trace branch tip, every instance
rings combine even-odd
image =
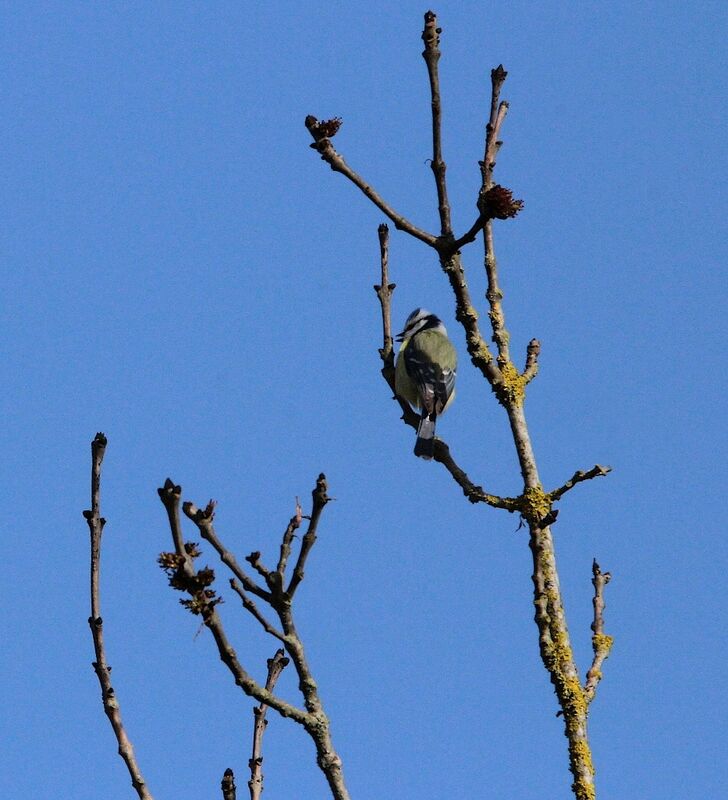
[[[611,573],[602,571],[595,558],[592,565],[592,583],[594,588],[593,607],[593,621],[591,625],[592,634],[592,645],[594,654],[591,666],[587,674],[584,690],[586,700],[589,704],[594,698],[598,684],[602,678],[602,665],[609,655],[613,644],[613,637],[604,633],[604,611],[606,607],[604,599],[604,589],[611,579]]]
[[[555,501],[562,497],[567,492],[579,483],[598,477],[602,477],[608,475],[613,469],[609,466],[597,464],[588,471],[576,471],[572,477],[567,482],[557,489],[549,493],[550,501]]]
[[[314,115],[307,115],[305,119],[305,124],[316,144],[324,140],[333,138],[337,133],[344,121],[339,117],[335,117],[327,120],[318,120]]]
[[[221,783],[221,788],[223,800],[236,800],[236,787],[234,779],[233,769],[227,768],[224,773]]]

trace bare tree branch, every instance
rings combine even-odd
[[[422,37],[425,49],[422,54],[427,66],[431,93],[433,156],[431,162],[431,167],[434,175],[438,197],[438,205],[441,227],[441,236],[446,239],[452,238],[451,215],[447,192],[446,177],[446,165],[442,157],[441,126],[441,103],[438,64],[441,54],[439,48],[439,36],[442,30],[437,27],[437,16],[431,11],[427,11],[424,16],[425,22]]]
[[[234,557],[216,535],[213,525],[215,503],[211,501],[203,511],[189,501],[183,504],[184,513],[194,522],[203,538],[210,543],[241,584],[243,589],[231,582],[232,587],[240,596],[246,608],[268,632],[282,642],[295,667],[306,710],[300,709],[280,699],[265,687],[260,686],[244,669],[228,640],[216,608],[221,600],[210,587],[214,578],[213,570],[206,568],[195,572],[193,561],[200,554],[191,543],[182,544],[182,552],[161,554],[160,562],[169,576],[172,587],[187,592],[192,599],[183,603],[194,614],[200,614],[213,635],[220,657],[245,693],[302,725],[313,741],[317,754],[317,763],[325,776],[334,800],[350,800],[344,780],[341,760],[333,745],[329,721],[318,693],[318,688],[306,659],[303,643],[295,628],[292,610],[292,598],[303,577],[306,560],[315,541],[317,528],[322,511],[328,500],[325,475],[321,474],[312,493],[313,505],[307,532],[303,538],[299,554],[288,589],[284,591],[282,571],[269,572],[260,562],[260,554],[256,552],[247,557],[261,573],[266,575],[270,591],[263,590],[240,569]],[[250,599],[246,599],[243,590],[252,592],[265,601],[277,613],[283,630],[282,634],[270,625]],[[180,504],[181,488],[168,479],[159,491],[164,506]],[[281,550],[284,568],[289,555],[284,549],[291,544],[293,533],[290,523],[283,535]],[[169,520],[179,519],[178,513],[167,508]]]
[[[611,576],[610,572],[602,573],[598,563],[594,559],[593,564],[593,576],[594,596],[593,600],[594,618],[591,627],[593,633],[592,642],[594,655],[592,663],[587,675],[584,691],[587,702],[591,703],[594,698],[597,687],[602,677],[601,671],[603,663],[609,655],[613,642],[613,637],[604,633],[604,623],[603,614],[606,607],[604,599],[604,588],[609,583]]]
[[[381,308],[383,332],[383,347],[378,351],[383,362],[383,370],[394,370],[393,341],[391,322],[391,298],[396,287],[395,283],[389,283],[388,270],[388,254],[389,232],[387,224],[379,224],[378,229],[378,235],[380,247],[381,279],[383,283],[373,285],[379,299]]]
[[[495,168],[497,155],[502,143],[499,139],[501,126],[507,113],[509,106],[507,102],[499,102],[501,88],[508,74],[501,64],[491,71],[491,100],[489,120],[486,127],[485,147],[484,158],[480,165],[482,180],[482,193],[488,190],[493,182],[493,173]]]
[[[279,559],[276,571],[282,576],[285,572],[288,559],[290,555],[292,540],[302,521],[302,509],[299,502],[298,497],[296,497],[295,513],[289,522],[282,539]]]
[[[480,213],[477,218],[469,230],[459,238],[452,242],[451,251],[453,253],[457,252],[465,245],[475,241],[478,233],[482,230],[486,220]]]
[[[261,553],[258,551],[254,551],[244,558],[258,573],[265,581],[269,588],[271,588],[272,574],[270,570],[261,562]]]
[[[266,714],[267,707],[265,703],[261,703],[253,708],[254,724],[252,754],[249,764],[251,775],[248,785],[251,800],[259,800],[263,790],[262,753],[262,740],[267,725]],[[289,663],[289,659],[285,657],[283,649],[278,649],[273,658],[267,659],[268,673],[265,688],[272,692],[279,677],[285,667]]]
[[[564,719],[569,748],[569,766],[574,777],[573,790],[577,800],[595,800],[594,772],[587,732],[588,699],[580,681],[570,642],[557,573],[553,540],[549,526],[557,515],[551,504],[577,482],[605,473],[604,467],[593,473],[577,473],[571,481],[548,495],[542,488],[523,406],[526,386],[537,372],[539,345],[535,339],[529,344],[524,372],[520,373],[511,360],[493,239],[493,220],[514,217],[524,204],[514,199],[510,190],[492,183],[497,155],[501,145],[500,133],[509,105],[500,99],[500,92],[507,74],[502,65],[491,71],[492,93],[481,172],[481,185],[477,204],[479,215],[470,230],[459,239],[411,233],[437,250],[441,267],[448,278],[456,299],[456,318],[464,328],[468,352],[473,363],[488,381],[507,414],[523,480],[523,492],[518,498],[494,498],[473,485],[452,459],[445,443],[437,441],[441,459],[472,502],[484,501],[511,511],[518,509],[528,524],[533,561],[534,604],[541,656],[555,689]],[[461,246],[474,240],[481,227],[484,233],[484,263],[488,282],[487,295],[490,322],[498,356],[494,359],[479,330],[477,312],[472,302],[459,251]],[[441,163],[439,122],[440,94],[435,67],[439,51],[435,15],[427,14],[425,26],[426,59],[433,103],[433,171],[444,179],[444,167]],[[328,140],[313,132],[316,148],[335,170],[337,155]],[[385,346],[380,352],[384,363],[382,374],[394,390],[393,357],[388,350],[385,331]],[[416,424],[413,411],[398,397],[406,424]],[[378,290],[384,319],[389,309],[389,294]],[[441,221],[446,231],[443,197],[439,194]],[[392,220],[391,209],[384,209],[378,196],[374,201]],[[389,286],[388,277],[383,269],[381,287]],[[371,190],[364,192],[372,199]]]
[[[503,375],[481,333],[478,323],[479,315],[472,302],[462,263],[461,257],[459,253],[448,254],[441,251],[440,256],[441,268],[447,277],[453,290],[456,301],[456,319],[462,325],[465,332],[466,345],[472,362],[494,388],[503,384]]]
[[[314,139],[312,146],[329,165],[333,171],[341,173],[353,183],[391,220],[397,229],[402,230],[433,248],[437,248],[437,237],[418,228],[384,201],[379,194],[356,173],[345,161],[332,145],[329,132],[324,128],[325,135],[321,135],[321,128],[326,125],[310,115],[305,120],[306,126]]]
[[[540,352],[540,341],[534,338],[530,341],[528,346],[525,367],[523,377],[525,384],[528,384],[536,375],[538,371],[538,359]]]
[[[324,507],[331,499],[327,494],[326,476],[322,473],[318,477],[316,485],[312,493],[313,504],[307,532],[304,536],[298,558],[286,594],[292,600],[298,586],[303,578],[306,559],[316,540],[316,533],[319,520]]]
[[[110,722],[118,743],[118,751],[126,766],[130,776],[132,785],[140,800],[153,800],[137,762],[132,744],[123,725],[119,702],[110,679],[111,668],[106,659],[100,603],[100,573],[101,537],[106,520],[100,516],[100,499],[101,467],[107,443],[104,433],[97,433],[92,443],[91,509],[82,512],[89,526],[91,541],[90,579],[91,591],[91,615],[88,620],[93,639],[95,655],[93,666],[101,688],[103,708]]]
[[[254,601],[247,596],[238,582],[234,578],[230,578],[230,587],[237,593],[240,598],[245,609],[258,621],[265,631],[281,641],[284,641],[285,638],[283,634],[271,625],[258,609]]]
[[[556,501],[577,484],[597,477],[605,476],[612,471],[611,466],[596,465],[586,472],[582,471],[577,471],[567,482],[557,489],[549,493],[550,500]]]
[[[183,543],[182,548],[177,550],[175,554],[163,553],[160,557],[160,563],[170,578],[170,585],[178,590],[187,592],[191,599],[182,603],[193,613],[201,616],[205,625],[212,633],[220,658],[230,671],[239,687],[248,695],[269,706],[285,717],[289,717],[306,727],[312,721],[306,712],[280,699],[255,681],[243,667],[228,639],[216,607],[221,600],[211,588],[214,578],[214,572],[208,568],[197,571],[194,566],[194,559],[200,554],[191,545]],[[181,498],[181,487],[168,479],[158,492],[170,520],[179,519],[179,514],[170,506],[179,506]],[[190,508],[194,505],[186,503],[186,513],[192,518]],[[211,524],[213,513],[210,509],[210,515],[206,519]],[[172,532],[173,541],[177,541],[174,530]],[[198,522],[198,527],[202,534],[202,527]]]

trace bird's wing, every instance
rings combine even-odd
[[[422,406],[428,415],[441,412],[445,407],[454,389],[456,369],[443,369],[438,365],[433,363],[430,356],[419,346],[417,341],[419,337],[415,336],[410,342],[403,354],[407,372],[418,387]]]

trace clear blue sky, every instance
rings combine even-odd
[[[251,709],[154,563],[170,542],[156,488],[169,474],[197,503],[218,499],[218,532],[241,556],[259,548],[270,560],[297,496],[308,497],[318,471],[326,471],[336,503],[327,508],[299,600],[297,615],[356,800],[488,797],[524,800],[570,796],[565,743],[548,677],[538,657],[527,538],[512,515],[468,504],[441,468],[412,457],[413,432],[403,426],[378,371],[377,212],[309,149],[304,115],[344,117],[336,147],[395,205],[423,227],[436,228],[436,203],[430,170],[427,83],[421,52],[422,3],[3,3],[0,9],[2,85],[2,429],[5,569],[0,796],[122,800],[133,796],[98,697],[87,619],[89,441],[98,429],[106,432],[103,604],[109,658],[130,735],[155,798],[216,797],[223,768],[233,766],[244,797]],[[527,202],[523,215],[496,230],[507,318],[516,354],[533,335],[542,339],[541,373],[531,387],[526,406],[542,475],[549,488],[599,461],[615,472],[569,493],[554,528],[570,629],[583,672],[589,664],[592,557],[615,575],[608,589],[607,630],[616,640],[590,719],[600,798],[654,800],[717,797],[728,783],[726,761],[725,494],[725,5],[718,3],[443,3],[436,6],[443,32],[444,145],[457,230],[472,223],[491,67],[503,62],[510,74],[503,95],[512,102],[496,177]],[[520,480],[504,414],[463,357],[457,401],[439,429],[473,479],[500,494],[518,493]],[[428,248],[396,234],[390,254],[397,322],[419,304],[440,312],[463,353],[448,286]],[[307,737],[291,723],[271,716],[265,751],[266,798],[327,796]],[[260,677],[274,648],[230,597],[222,611],[241,658]],[[464,252],[475,297],[485,289],[479,248]],[[296,699],[293,675],[286,674],[280,692]]]

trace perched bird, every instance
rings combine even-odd
[[[395,338],[401,345],[395,366],[395,388],[397,395],[403,398],[416,408],[421,409],[421,414],[414,451],[416,455],[428,460],[433,457],[436,420],[454,398],[454,391],[457,363],[457,354],[447,335],[446,327],[436,315],[423,308],[417,308],[408,316],[403,331]]]

